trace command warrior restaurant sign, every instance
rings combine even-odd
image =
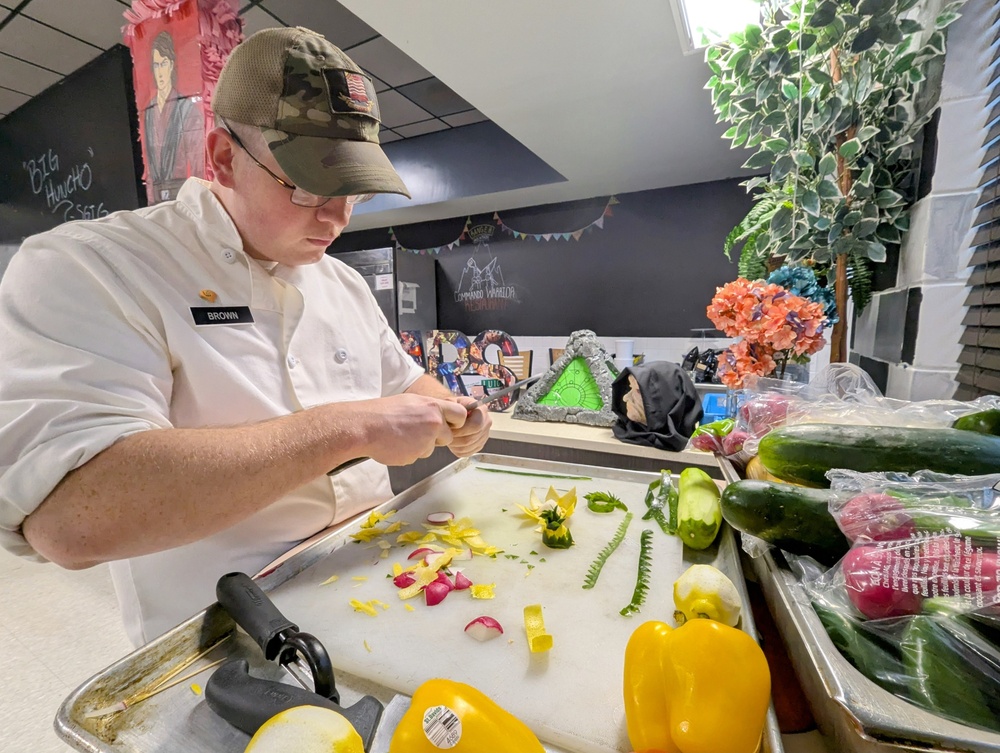
[[[455,299],[468,312],[506,309],[510,303],[520,303],[515,286],[505,284],[503,274],[498,257],[491,255],[489,242],[495,230],[495,226],[491,224],[482,224],[469,228],[468,233],[474,244],[474,249],[464,267],[457,287],[454,292]]]

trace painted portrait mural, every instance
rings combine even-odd
[[[178,12],[166,13],[144,20],[135,26],[135,33],[130,41],[134,65],[134,84],[140,124],[140,137],[145,168],[144,176],[149,204],[174,199],[183,182],[190,176],[206,177],[205,156],[205,110],[202,96],[204,85],[201,69],[197,2],[184,3]]]

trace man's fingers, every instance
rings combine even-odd
[[[461,428],[466,422],[468,415],[466,408],[455,402],[445,401],[441,401],[440,408],[445,422],[453,429]]]

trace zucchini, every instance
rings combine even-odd
[[[679,478],[677,508],[677,534],[686,546],[696,549],[705,549],[713,543],[721,526],[720,491],[715,481],[702,469],[695,467],[688,467],[682,471]]]
[[[833,565],[849,550],[849,544],[829,511],[829,502],[837,496],[835,492],[761,480],[741,480],[726,486],[721,495],[721,511],[724,518],[733,528],[761,539],[779,548],[794,554],[810,556],[825,565]]]
[[[996,436],[1000,436],[1000,409],[989,409],[982,411],[965,415],[960,417],[953,422],[952,428],[959,430],[978,432],[984,434]]]
[[[950,428],[920,428],[818,424],[800,424],[775,428],[759,441],[758,455],[769,472],[785,480],[819,486],[830,486],[825,474],[829,469],[840,468],[864,472],[891,471],[910,473],[923,469],[949,474],[979,475],[1000,472],[1000,437]]]

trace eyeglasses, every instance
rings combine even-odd
[[[333,197],[321,196],[311,193],[284,180],[259,161],[246,147],[232,128],[226,123],[228,132],[238,146],[245,151],[255,164],[263,170],[280,185],[291,190],[290,200],[293,205],[316,208],[326,205]],[[354,205],[366,202],[372,199],[375,194],[346,195],[347,204]]]

